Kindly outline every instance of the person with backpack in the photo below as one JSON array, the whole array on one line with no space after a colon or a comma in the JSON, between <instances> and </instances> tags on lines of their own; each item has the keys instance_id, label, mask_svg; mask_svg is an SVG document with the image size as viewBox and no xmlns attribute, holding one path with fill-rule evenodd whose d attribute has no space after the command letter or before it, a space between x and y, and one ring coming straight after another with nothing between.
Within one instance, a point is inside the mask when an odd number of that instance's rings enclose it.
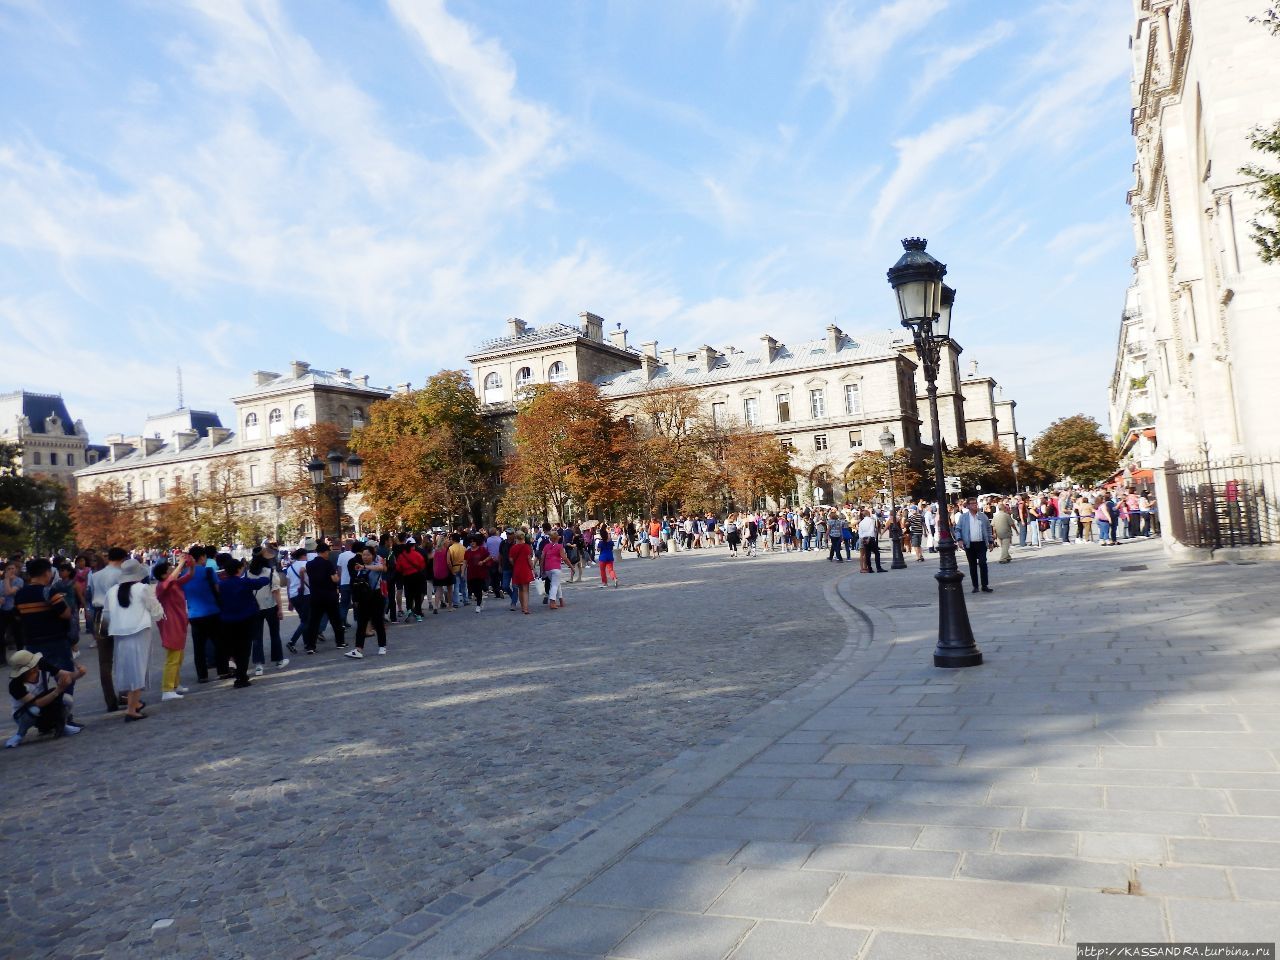
<instances>
[{"instance_id":1,"label":"person with backpack","mask_svg":"<svg viewBox=\"0 0 1280 960\"><path fill-rule=\"evenodd\" d=\"M304 635L309 618L310 604L310 590L307 581L306 561L307 557L306 550L299 548L290 555L290 561L285 568L287 602L290 609L297 613L299 620L298 625L286 645L290 653L297 653L296 643Z\"/></svg>"},{"instance_id":2,"label":"person with backpack","mask_svg":"<svg viewBox=\"0 0 1280 960\"><path fill-rule=\"evenodd\" d=\"M343 655L349 659L364 659L363 648L367 630L371 625L377 638L379 655L386 655L387 645L384 618L385 599L382 590L384 577L388 566L378 557L374 548L366 545L351 562L351 594L355 615L355 646Z\"/></svg>"},{"instance_id":3,"label":"person with backpack","mask_svg":"<svg viewBox=\"0 0 1280 960\"><path fill-rule=\"evenodd\" d=\"M255 677L263 675L265 662L262 630L266 629L270 638L272 660L277 669L282 669L289 663L282 650L280 624L284 617L284 607L280 597L281 580L274 545L268 544L250 561L249 572L252 576L267 576L269 584L256 591L255 596L260 612L257 628L253 631L252 656Z\"/></svg>"},{"instance_id":4,"label":"person with backpack","mask_svg":"<svg viewBox=\"0 0 1280 960\"><path fill-rule=\"evenodd\" d=\"M470 546L464 551L464 565L467 591L474 601L477 613L481 613L484 595L490 581L489 568L496 563L486 547L484 537L480 534L474 534L470 540Z\"/></svg>"}]
</instances>

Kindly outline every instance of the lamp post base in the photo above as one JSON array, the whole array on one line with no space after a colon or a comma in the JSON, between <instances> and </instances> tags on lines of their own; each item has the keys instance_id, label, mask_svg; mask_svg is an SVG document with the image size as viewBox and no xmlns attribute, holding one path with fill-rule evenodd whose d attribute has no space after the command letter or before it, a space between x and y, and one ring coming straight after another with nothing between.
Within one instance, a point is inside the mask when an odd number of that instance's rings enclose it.
<instances>
[{"instance_id":1,"label":"lamp post base","mask_svg":"<svg viewBox=\"0 0 1280 960\"><path fill-rule=\"evenodd\" d=\"M902 550L900 538L896 538L893 544L893 555L891 565L891 569L907 569L907 565Z\"/></svg>"},{"instance_id":2,"label":"lamp post base","mask_svg":"<svg viewBox=\"0 0 1280 960\"><path fill-rule=\"evenodd\" d=\"M955 547L953 543L945 543L938 548L941 556L941 569L935 575L939 589L939 637L934 654L934 666L945 668L961 668L979 665L983 662L983 657L976 644L968 618L963 589L964 574L957 569L955 562Z\"/></svg>"}]
</instances>

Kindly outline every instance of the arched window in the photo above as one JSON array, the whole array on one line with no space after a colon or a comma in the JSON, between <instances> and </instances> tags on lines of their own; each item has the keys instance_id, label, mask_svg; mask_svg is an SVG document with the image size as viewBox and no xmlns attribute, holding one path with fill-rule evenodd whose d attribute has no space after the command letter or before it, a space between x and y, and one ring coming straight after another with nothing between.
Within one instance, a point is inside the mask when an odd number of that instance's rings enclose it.
<instances>
[{"instance_id":1,"label":"arched window","mask_svg":"<svg viewBox=\"0 0 1280 960\"><path fill-rule=\"evenodd\" d=\"M258 415L251 412L245 417L245 439L250 440L256 440L260 438L261 432Z\"/></svg>"},{"instance_id":2,"label":"arched window","mask_svg":"<svg viewBox=\"0 0 1280 960\"><path fill-rule=\"evenodd\" d=\"M270 437L277 437L283 435L285 429L282 410L275 408L270 411L268 418L268 429Z\"/></svg>"},{"instance_id":3,"label":"arched window","mask_svg":"<svg viewBox=\"0 0 1280 960\"><path fill-rule=\"evenodd\" d=\"M557 383L566 382L569 377L567 365L561 361L555 361L548 369L548 381L552 383Z\"/></svg>"},{"instance_id":4,"label":"arched window","mask_svg":"<svg viewBox=\"0 0 1280 960\"><path fill-rule=\"evenodd\" d=\"M298 428L309 426L311 422L309 412L305 404L298 404L293 411L293 427Z\"/></svg>"},{"instance_id":5,"label":"arched window","mask_svg":"<svg viewBox=\"0 0 1280 960\"><path fill-rule=\"evenodd\" d=\"M491 372L484 378L483 385L484 388L483 395L484 402L489 404L502 402L505 398L503 391L503 382L501 376L496 372Z\"/></svg>"},{"instance_id":6,"label":"arched window","mask_svg":"<svg viewBox=\"0 0 1280 960\"><path fill-rule=\"evenodd\" d=\"M352 427L362 427L365 423L365 417L363 409L359 407L355 407L352 411L351 418Z\"/></svg>"},{"instance_id":7,"label":"arched window","mask_svg":"<svg viewBox=\"0 0 1280 960\"><path fill-rule=\"evenodd\" d=\"M525 366L519 369L516 374L515 379L515 385L517 389L530 385L533 381L533 373L530 367Z\"/></svg>"}]
</instances>

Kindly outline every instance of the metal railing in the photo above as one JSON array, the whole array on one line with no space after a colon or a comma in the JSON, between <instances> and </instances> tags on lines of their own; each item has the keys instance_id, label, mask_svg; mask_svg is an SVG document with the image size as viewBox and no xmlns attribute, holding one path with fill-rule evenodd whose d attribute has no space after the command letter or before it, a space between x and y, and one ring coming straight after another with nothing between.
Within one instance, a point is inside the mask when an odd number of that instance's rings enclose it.
<instances>
[{"instance_id":1,"label":"metal railing","mask_svg":"<svg viewBox=\"0 0 1280 960\"><path fill-rule=\"evenodd\" d=\"M1171 475L1173 491L1181 500L1179 515L1184 527L1180 539L1189 546L1213 548L1280 544L1280 458L1237 458L1168 464L1165 471Z\"/></svg>"}]
</instances>

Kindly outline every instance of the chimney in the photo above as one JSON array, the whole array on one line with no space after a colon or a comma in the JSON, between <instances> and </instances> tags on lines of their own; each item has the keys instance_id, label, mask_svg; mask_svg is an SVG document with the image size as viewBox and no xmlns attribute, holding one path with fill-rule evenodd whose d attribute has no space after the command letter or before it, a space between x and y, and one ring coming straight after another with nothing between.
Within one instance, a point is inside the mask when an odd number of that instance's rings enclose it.
<instances>
[{"instance_id":1,"label":"chimney","mask_svg":"<svg viewBox=\"0 0 1280 960\"><path fill-rule=\"evenodd\" d=\"M161 449L165 444L164 440L157 436L155 437L146 437L142 438L142 449L144 457L152 455Z\"/></svg>"},{"instance_id":2,"label":"chimney","mask_svg":"<svg viewBox=\"0 0 1280 960\"><path fill-rule=\"evenodd\" d=\"M658 365L657 360L654 356L648 353L644 353L641 357L641 369L643 376L646 381L652 380L656 374Z\"/></svg>"},{"instance_id":3,"label":"chimney","mask_svg":"<svg viewBox=\"0 0 1280 960\"><path fill-rule=\"evenodd\" d=\"M780 344L770 335L765 334L760 338L763 346L763 358L766 364L772 364Z\"/></svg>"},{"instance_id":4,"label":"chimney","mask_svg":"<svg viewBox=\"0 0 1280 960\"><path fill-rule=\"evenodd\" d=\"M339 367L335 372L338 377L346 380L350 380L352 371L348 368Z\"/></svg>"},{"instance_id":5,"label":"chimney","mask_svg":"<svg viewBox=\"0 0 1280 960\"><path fill-rule=\"evenodd\" d=\"M628 330L622 329L619 323L617 328L609 334L610 339L614 347L623 350L627 350L627 340Z\"/></svg>"},{"instance_id":6,"label":"chimney","mask_svg":"<svg viewBox=\"0 0 1280 960\"><path fill-rule=\"evenodd\" d=\"M708 345L704 345L698 349L698 355L702 372L709 372L714 366L718 356L717 351L712 347Z\"/></svg>"},{"instance_id":7,"label":"chimney","mask_svg":"<svg viewBox=\"0 0 1280 960\"><path fill-rule=\"evenodd\" d=\"M404 382L406 383L397 384L395 388L395 392L405 394L410 393L412 388L410 382Z\"/></svg>"},{"instance_id":8,"label":"chimney","mask_svg":"<svg viewBox=\"0 0 1280 960\"><path fill-rule=\"evenodd\" d=\"M826 346L828 351L833 353L839 351L841 344L843 333L841 329L833 323L827 326L826 330L827 336Z\"/></svg>"},{"instance_id":9,"label":"chimney","mask_svg":"<svg viewBox=\"0 0 1280 960\"><path fill-rule=\"evenodd\" d=\"M978 375L978 362L976 359L971 361L970 366L969 376L972 378L976 378Z\"/></svg>"},{"instance_id":10,"label":"chimney","mask_svg":"<svg viewBox=\"0 0 1280 960\"><path fill-rule=\"evenodd\" d=\"M254 372L254 386L262 386L274 380L279 378L279 374L271 371L260 370Z\"/></svg>"},{"instance_id":11,"label":"chimney","mask_svg":"<svg viewBox=\"0 0 1280 960\"><path fill-rule=\"evenodd\" d=\"M176 431L175 430L174 437L175 444L178 451L184 450L195 444L199 439L199 432L193 429Z\"/></svg>"},{"instance_id":12,"label":"chimney","mask_svg":"<svg viewBox=\"0 0 1280 960\"><path fill-rule=\"evenodd\" d=\"M507 319L507 337L516 338L524 336L527 331L527 324L520 318L511 317Z\"/></svg>"},{"instance_id":13,"label":"chimney","mask_svg":"<svg viewBox=\"0 0 1280 960\"><path fill-rule=\"evenodd\" d=\"M133 452L135 448L133 444L124 442L118 438L114 439L108 438L109 454L110 461L114 462L123 458Z\"/></svg>"},{"instance_id":14,"label":"chimney","mask_svg":"<svg viewBox=\"0 0 1280 960\"><path fill-rule=\"evenodd\" d=\"M294 379L299 379L307 375L310 369L310 364L306 362L294 360L291 364L291 377Z\"/></svg>"},{"instance_id":15,"label":"chimney","mask_svg":"<svg viewBox=\"0 0 1280 960\"><path fill-rule=\"evenodd\" d=\"M723 353L727 356L734 356L741 352L736 346L729 345L724 348Z\"/></svg>"},{"instance_id":16,"label":"chimney","mask_svg":"<svg viewBox=\"0 0 1280 960\"><path fill-rule=\"evenodd\" d=\"M366 374L355 378L354 382L361 387L367 388L369 384L369 376Z\"/></svg>"},{"instance_id":17,"label":"chimney","mask_svg":"<svg viewBox=\"0 0 1280 960\"><path fill-rule=\"evenodd\" d=\"M657 352L657 341L650 341L641 344L642 354L650 357L656 359L658 355Z\"/></svg>"},{"instance_id":18,"label":"chimney","mask_svg":"<svg viewBox=\"0 0 1280 960\"><path fill-rule=\"evenodd\" d=\"M581 312L579 316L582 323L582 327L584 334L587 339L599 342L603 342L603 326L604 320L599 316L589 312Z\"/></svg>"},{"instance_id":19,"label":"chimney","mask_svg":"<svg viewBox=\"0 0 1280 960\"><path fill-rule=\"evenodd\" d=\"M662 364L670 369L675 366L676 347L669 347L659 351L659 358Z\"/></svg>"},{"instance_id":20,"label":"chimney","mask_svg":"<svg viewBox=\"0 0 1280 960\"><path fill-rule=\"evenodd\" d=\"M207 430L211 448L220 445L230 438L231 432L228 428L222 427L211 427Z\"/></svg>"}]
</instances>

